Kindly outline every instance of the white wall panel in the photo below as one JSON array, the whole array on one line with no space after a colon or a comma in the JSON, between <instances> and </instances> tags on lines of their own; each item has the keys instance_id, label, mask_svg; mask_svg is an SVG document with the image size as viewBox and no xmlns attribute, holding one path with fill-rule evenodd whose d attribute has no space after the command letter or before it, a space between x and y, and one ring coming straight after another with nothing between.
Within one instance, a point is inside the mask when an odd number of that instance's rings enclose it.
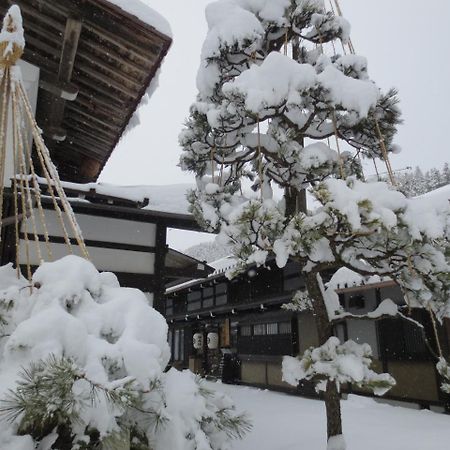
<instances>
[{"instance_id":1,"label":"white wall panel","mask_svg":"<svg viewBox=\"0 0 450 450\"><path fill-rule=\"evenodd\" d=\"M97 241L138 245L147 246L155 246L156 225L151 223L140 222L123 219L110 218L83 214L76 214L77 221L82 231L84 239ZM62 226L56 212L52 210L45 210L46 225L50 236L63 236ZM38 211L34 210L37 223L38 234L44 234L42 225L40 222ZM70 237L74 237L70 226L66 217L64 217L65 226ZM30 233L31 223L29 219L28 229Z\"/></svg>"},{"instance_id":2,"label":"white wall panel","mask_svg":"<svg viewBox=\"0 0 450 450\"><path fill-rule=\"evenodd\" d=\"M138 252L125 250L120 250L92 247L88 247L88 252L93 263L99 271L105 271L120 272L142 274L154 274L154 264L155 258L153 253ZM69 254L69 250L65 244L58 244L50 243L51 249L54 260L61 258ZM39 265L39 260L36 245L34 241L30 241L29 246L30 265ZM26 248L25 241L21 239L20 246L20 263L25 264L27 259L26 256ZM44 242L40 242L41 253L45 261L48 260L46 246ZM72 246L75 255L81 256L78 246Z\"/></svg>"}]
</instances>

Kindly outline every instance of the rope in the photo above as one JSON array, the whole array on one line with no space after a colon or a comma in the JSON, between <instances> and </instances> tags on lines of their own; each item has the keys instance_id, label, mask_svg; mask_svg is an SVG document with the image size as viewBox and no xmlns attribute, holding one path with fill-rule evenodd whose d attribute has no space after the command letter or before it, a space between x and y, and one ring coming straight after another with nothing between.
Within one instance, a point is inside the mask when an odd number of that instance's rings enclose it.
<instances>
[{"instance_id":1,"label":"rope","mask_svg":"<svg viewBox=\"0 0 450 450\"><path fill-rule=\"evenodd\" d=\"M51 181L50 175L45 164L43 155L39 146L36 146L37 154L41 164L43 171L45 179L46 178L48 190L51 196L54 208L57 214L63 232L63 236L66 244L71 254L73 253L72 246L68 236L67 230L65 225L61 210L58 203L53 189L53 185ZM33 136L34 137L35 133L34 124L34 120L30 118L29 114L24 115L29 121L31 125ZM19 91L22 97L23 94L21 86L19 86Z\"/></svg>"},{"instance_id":2,"label":"rope","mask_svg":"<svg viewBox=\"0 0 450 450\"><path fill-rule=\"evenodd\" d=\"M210 155L211 165L211 172L212 182L214 185L215 177L215 167L214 160L215 148L215 144L211 149Z\"/></svg>"},{"instance_id":3,"label":"rope","mask_svg":"<svg viewBox=\"0 0 450 450\"><path fill-rule=\"evenodd\" d=\"M392 185L396 187L396 183L393 170L389 159L388 152L386 147L384 138L381 131L377 117L374 117L376 130L382 152L383 157L390 180ZM340 17L344 17L343 16L342 10L340 6L339 0L334 0L337 12ZM349 36L348 45L351 54L355 54L355 49L352 41ZM332 5L330 0L330 4L334 13L334 9Z\"/></svg>"},{"instance_id":4,"label":"rope","mask_svg":"<svg viewBox=\"0 0 450 450\"><path fill-rule=\"evenodd\" d=\"M51 160L48 148L46 147L41 135L38 131L38 127L31 110L31 106L28 99L23 90L23 86L19 83L19 88L21 95L27 114L28 118L33 125L32 130L36 146L41 155L44 162L43 167L46 167L48 173L54 181L54 186L73 231L78 245L84 257L89 260L90 258L80 229L76 220L75 215L62 187L61 181L54 165Z\"/></svg>"},{"instance_id":5,"label":"rope","mask_svg":"<svg viewBox=\"0 0 450 450\"><path fill-rule=\"evenodd\" d=\"M45 244L47 251L47 255L50 260L53 260L52 250L51 249L49 235L46 222L41 199L41 193L35 169L33 160L30 149L31 149L32 141L27 136L28 132L24 129L22 129L24 136L22 136L22 142L25 142L24 146L26 154L26 158L29 164L35 197L36 205L38 210L40 221L44 235ZM18 112L20 116L23 112L19 102L16 89L14 91L13 101L17 103L18 107Z\"/></svg>"},{"instance_id":6,"label":"rope","mask_svg":"<svg viewBox=\"0 0 450 450\"><path fill-rule=\"evenodd\" d=\"M342 10L340 6L339 0L334 0L335 6L336 6L336 10L339 16L342 17L343 17L343 15ZM348 45L349 49L351 54L355 54L355 49L352 42L351 38L349 36ZM345 48L343 43L342 43L344 51L345 54ZM334 9L332 7L333 11L334 13ZM331 0L330 3L331 5Z\"/></svg>"},{"instance_id":7,"label":"rope","mask_svg":"<svg viewBox=\"0 0 450 450\"><path fill-rule=\"evenodd\" d=\"M443 356L442 348L441 348L439 335L436 322L434 313L431 307L431 306L430 302L428 305L428 309L433 327L436 343L439 356L442 358Z\"/></svg>"},{"instance_id":8,"label":"rope","mask_svg":"<svg viewBox=\"0 0 450 450\"><path fill-rule=\"evenodd\" d=\"M284 47L284 55L287 56L288 54L288 33L287 28L285 32Z\"/></svg>"},{"instance_id":9,"label":"rope","mask_svg":"<svg viewBox=\"0 0 450 450\"><path fill-rule=\"evenodd\" d=\"M376 130L378 136L380 147L381 148L383 157L386 167L390 180L391 184L396 187L396 183L394 175L388 154L383 135L382 135L378 120L376 117L374 117Z\"/></svg>"},{"instance_id":10,"label":"rope","mask_svg":"<svg viewBox=\"0 0 450 450\"><path fill-rule=\"evenodd\" d=\"M2 228L3 214L4 190L4 171L6 159L7 129L7 119L9 107L10 77L10 71L9 67L6 67L3 72L3 78L2 76L0 91L3 95L2 102L2 112L0 120L0 160L2 169L0 172L0 229ZM0 234L0 242L1 240L1 232Z\"/></svg>"},{"instance_id":11,"label":"rope","mask_svg":"<svg viewBox=\"0 0 450 450\"><path fill-rule=\"evenodd\" d=\"M14 146L19 156L19 163L21 170L21 174L23 175L25 183L26 202L28 205L28 209L30 213L35 244L38 258L40 263L43 261L41 251L39 239L37 234L37 230L32 198L28 179L27 175L23 141L18 124L18 117L17 100L15 92L13 88L12 102L13 112L12 116L13 124L13 134ZM24 218L25 222L28 218Z\"/></svg>"},{"instance_id":12,"label":"rope","mask_svg":"<svg viewBox=\"0 0 450 450\"><path fill-rule=\"evenodd\" d=\"M332 114L332 119L334 130L335 139L337 148L338 156L338 162L339 166L340 178L343 179L345 178L344 175L343 163L341 155L339 140L339 138L337 128L337 122L335 112L333 109Z\"/></svg>"},{"instance_id":13,"label":"rope","mask_svg":"<svg viewBox=\"0 0 450 450\"><path fill-rule=\"evenodd\" d=\"M260 122L259 117L258 115L257 122L257 146L258 148L257 152L258 160L257 162L258 166L258 171L260 182L260 198L262 202L263 196L263 169L262 158L261 143L260 126Z\"/></svg>"}]
</instances>

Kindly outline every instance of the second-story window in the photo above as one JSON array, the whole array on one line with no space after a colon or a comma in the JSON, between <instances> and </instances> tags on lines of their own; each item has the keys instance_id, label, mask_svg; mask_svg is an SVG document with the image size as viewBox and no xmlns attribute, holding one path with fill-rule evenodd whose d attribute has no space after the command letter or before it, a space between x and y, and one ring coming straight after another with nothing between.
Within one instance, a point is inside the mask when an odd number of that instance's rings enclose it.
<instances>
[{"instance_id":1,"label":"second-story window","mask_svg":"<svg viewBox=\"0 0 450 450\"><path fill-rule=\"evenodd\" d=\"M188 300L187 309L189 311L193 311L197 310L201 308L201 291L195 291L188 293L187 300Z\"/></svg>"},{"instance_id":2,"label":"second-story window","mask_svg":"<svg viewBox=\"0 0 450 450\"><path fill-rule=\"evenodd\" d=\"M225 305L227 302L227 295L228 291L226 283L221 283L215 286L215 302L216 306Z\"/></svg>"},{"instance_id":3,"label":"second-story window","mask_svg":"<svg viewBox=\"0 0 450 450\"><path fill-rule=\"evenodd\" d=\"M203 299L202 308L210 308L214 306L214 288L212 287L207 287L203 289Z\"/></svg>"}]
</instances>

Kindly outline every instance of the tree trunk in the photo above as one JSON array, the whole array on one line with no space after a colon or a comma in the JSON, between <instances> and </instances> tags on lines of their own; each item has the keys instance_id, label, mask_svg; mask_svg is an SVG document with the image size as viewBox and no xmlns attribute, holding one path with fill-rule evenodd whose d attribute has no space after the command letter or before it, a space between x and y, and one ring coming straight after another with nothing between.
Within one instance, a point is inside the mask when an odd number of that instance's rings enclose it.
<instances>
[{"instance_id":1,"label":"tree trunk","mask_svg":"<svg viewBox=\"0 0 450 450\"><path fill-rule=\"evenodd\" d=\"M315 318L319 341L319 346L327 342L329 338L333 336L333 327L329 320L325 303L318 279L319 273L315 272L309 272L306 277L306 286L313 305L313 310ZM342 425L340 401L340 397L335 382L328 381L324 397L327 420L327 438L334 436L342 435Z\"/></svg>"}]
</instances>

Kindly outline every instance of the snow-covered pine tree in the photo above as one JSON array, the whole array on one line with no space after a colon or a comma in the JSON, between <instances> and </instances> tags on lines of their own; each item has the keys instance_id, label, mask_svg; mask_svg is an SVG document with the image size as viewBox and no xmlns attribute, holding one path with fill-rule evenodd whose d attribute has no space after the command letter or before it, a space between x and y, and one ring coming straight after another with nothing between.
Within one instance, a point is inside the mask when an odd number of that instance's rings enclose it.
<instances>
[{"instance_id":1,"label":"snow-covered pine tree","mask_svg":"<svg viewBox=\"0 0 450 450\"><path fill-rule=\"evenodd\" d=\"M338 388L339 382L353 382L371 387L379 394L394 384L391 376L370 372L370 348L350 342L340 343L333 335L333 321L339 316L337 304L325 294L321 274L343 266L362 274L394 277L415 304L431 309L439 319L449 313L449 265L445 255L449 234L448 205L412 202L383 182L366 183L363 178L359 158L380 158L393 149L393 139L400 116L394 89L383 94L369 78L366 58L352 54L339 54L339 48L348 42L350 27L346 20L326 10L323 0L222 0L207 6L206 14L209 30L203 46L197 81L198 95L179 140L183 148L181 168L195 173L198 188L190 194L191 210L206 230L217 231L232 243L242 271L248 263L264 264L269 254L274 254L280 268L291 258L300 262L316 321L320 345L295 363L288 358L285 365L285 379L295 382L304 377L315 380L325 392L329 448L344 448ZM305 212L299 193L308 187L319 206L313 211ZM358 370L344 370L339 361L354 361ZM272 194L275 187L284 190L284 198L277 202ZM318 371L319 367L329 367L329 372Z\"/></svg>"},{"instance_id":2,"label":"snow-covered pine tree","mask_svg":"<svg viewBox=\"0 0 450 450\"><path fill-rule=\"evenodd\" d=\"M445 163L442 170L442 175L443 185L445 185L450 184L450 168L448 163Z\"/></svg>"},{"instance_id":3,"label":"snow-covered pine tree","mask_svg":"<svg viewBox=\"0 0 450 450\"><path fill-rule=\"evenodd\" d=\"M395 178L397 188L408 197L418 196L447 185L450 184L450 172L447 162L441 170L433 168L424 173L422 171L418 166L413 172L398 173Z\"/></svg>"},{"instance_id":4,"label":"snow-covered pine tree","mask_svg":"<svg viewBox=\"0 0 450 450\"><path fill-rule=\"evenodd\" d=\"M34 273L32 293L27 279L18 279L12 265L0 267L0 312L2 319L0 329L0 448L11 450L92 450L96 449L133 450L228 450L230 439L242 437L249 428L248 419L235 411L232 401L224 395L211 391L190 371L165 370L170 356L165 319L149 305L146 296L138 290L120 287L114 274L98 272L90 262L75 256L68 256L52 263L45 263Z\"/></svg>"}]
</instances>

